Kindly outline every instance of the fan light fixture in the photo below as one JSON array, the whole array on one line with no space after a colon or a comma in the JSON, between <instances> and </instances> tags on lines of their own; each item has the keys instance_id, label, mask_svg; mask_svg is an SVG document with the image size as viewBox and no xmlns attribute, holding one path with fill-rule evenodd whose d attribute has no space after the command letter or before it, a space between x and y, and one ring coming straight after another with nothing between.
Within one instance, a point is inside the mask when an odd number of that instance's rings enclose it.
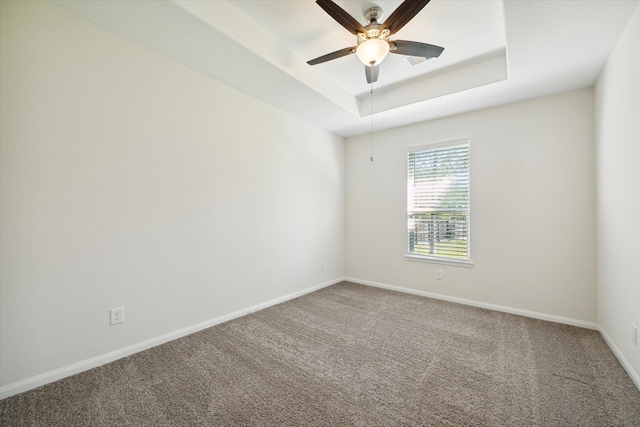
<instances>
[{"instance_id":1,"label":"fan light fixture","mask_svg":"<svg viewBox=\"0 0 640 427\"><path fill-rule=\"evenodd\" d=\"M354 53L365 66L367 83L377 82L380 69L379 65L389 53L427 59L439 57L444 48L420 42L401 40L388 40L390 38L416 16L431 0L404 0L381 25L380 23L383 13L382 9L375 5L364 11L364 18L368 23L364 26L332 0L316 0L316 3L338 23L357 38L357 44L324 55L306 62L310 65L315 65L350 55Z\"/></svg>"},{"instance_id":2,"label":"fan light fixture","mask_svg":"<svg viewBox=\"0 0 640 427\"><path fill-rule=\"evenodd\" d=\"M372 66L380 64L384 60L390 49L389 43L383 40L376 38L371 38L359 44L356 51L356 55L365 66Z\"/></svg>"}]
</instances>

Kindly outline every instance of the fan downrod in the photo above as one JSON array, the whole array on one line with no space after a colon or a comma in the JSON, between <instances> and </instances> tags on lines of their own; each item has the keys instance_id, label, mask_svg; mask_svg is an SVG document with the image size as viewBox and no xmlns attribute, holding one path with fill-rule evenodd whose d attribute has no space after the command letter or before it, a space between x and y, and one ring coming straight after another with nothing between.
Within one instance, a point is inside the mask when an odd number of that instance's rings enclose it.
<instances>
[{"instance_id":1,"label":"fan downrod","mask_svg":"<svg viewBox=\"0 0 640 427\"><path fill-rule=\"evenodd\" d=\"M383 18L383 11L380 7L376 6L366 9L364 15L366 22L371 23L376 23Z\"/></svg>"}]
</instances>

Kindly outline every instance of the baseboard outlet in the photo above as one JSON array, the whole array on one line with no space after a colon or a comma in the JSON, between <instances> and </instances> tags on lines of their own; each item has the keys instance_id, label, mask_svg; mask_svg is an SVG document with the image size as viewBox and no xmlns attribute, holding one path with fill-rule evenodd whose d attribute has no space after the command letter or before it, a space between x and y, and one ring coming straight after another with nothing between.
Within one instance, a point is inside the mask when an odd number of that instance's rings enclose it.
<instances>
[{"instance_id":1,"label":"baseboard outlet","mask_svg":"<svg viewBox=\"0 0 640 427\"><path fill-rule=\"evenodd\" d=\"M609 336L603 328L599 327L599 331L601 335L611 350L632 380L640 392L640 375L633 368L630 364L625 358Z\"/></svg>"},{"instance_id":2,"label":"baseboard outlet","mask_svg":"<svg viewBox=\"0 0 640 427\"><path fill-rule=\"evenodd\" d=\"M355 283L365 285L421 296L482 308L548 321L559 323L595 330L599 330L599 325L595 323L576 319L553 315L527 310L510 307L450 296L391 285L387 284L354 278L346 277L344 280Z\"/></svg>"},{"instance_id":3,"label":"baseboard outlet","mask_svg":"<svg viewBox=\"0 0 640 427\"><path fill-rule=\"evenodd\" d=\"M62 379L103 365L148 349L211 327L281 303L293 299L335 284L344 280L342 277L334 280L317 285L280 297L236 311L184 328L147 340L104 354L19 381L0 388L0 400Z\"/></svg>"}]
</instances>

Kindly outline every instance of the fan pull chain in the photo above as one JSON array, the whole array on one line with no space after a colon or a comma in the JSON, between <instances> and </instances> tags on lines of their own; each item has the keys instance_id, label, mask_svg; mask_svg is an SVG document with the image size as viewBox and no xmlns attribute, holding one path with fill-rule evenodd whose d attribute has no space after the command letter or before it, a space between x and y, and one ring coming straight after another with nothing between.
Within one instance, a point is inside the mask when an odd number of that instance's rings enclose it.
<instances>
[{"instance_id":1,"label":"fan pull chain","mask_svg":"<svg viewBox=\"0 0 640 427\"><path fill-rule=\"evenodd\" d=\"M373 113L374 115L373 106L373 85L374 65L372 62L370 67L371 71L371 83L370 96L371 100L370 123L370 161L373 162Z\"/></svg>"}]
</instances>

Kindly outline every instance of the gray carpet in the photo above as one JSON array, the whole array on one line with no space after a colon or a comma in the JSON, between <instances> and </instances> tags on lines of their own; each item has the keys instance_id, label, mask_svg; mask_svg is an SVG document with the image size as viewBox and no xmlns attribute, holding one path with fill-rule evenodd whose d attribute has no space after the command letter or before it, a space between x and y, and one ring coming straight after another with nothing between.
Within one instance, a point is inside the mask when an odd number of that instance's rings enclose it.
<instances>
[{"instance_id":1,"label":"gray carpet","mask_svg":"<svg viewBox=\"0 0 640 427\"><path fill-rule=\"evenodd\" d=\"M598 332L344 282L302 297L226 323L0 402L0 426L75 426L391 426L640 426L640 394Z\"/></svg>"}]
</instances>

